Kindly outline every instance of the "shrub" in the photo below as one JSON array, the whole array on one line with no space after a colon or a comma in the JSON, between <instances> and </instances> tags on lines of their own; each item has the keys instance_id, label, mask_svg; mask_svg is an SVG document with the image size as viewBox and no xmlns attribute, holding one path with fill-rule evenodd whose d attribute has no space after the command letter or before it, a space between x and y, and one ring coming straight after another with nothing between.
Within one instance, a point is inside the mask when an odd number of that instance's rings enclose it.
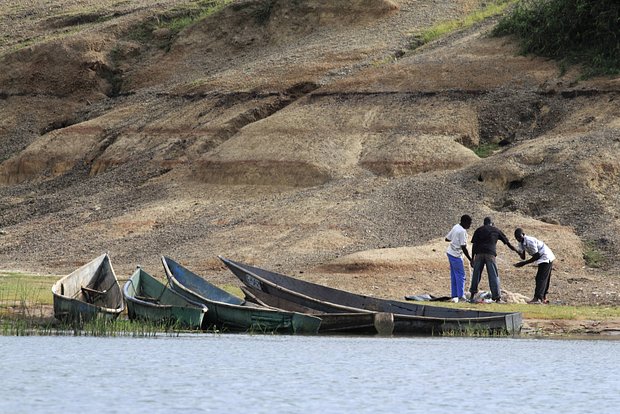
<instances>
[{"instance_id":1,"label":"shrub","mask_svg":"<svg viewBox=\"0 0 620 414\"><path fill-rule=\"evenodd\" d=\"M585 77L620 73L620 2L616 0L521 0L507 16L502 19L493 32L498 36L513 34L519 38L521 51L559 60L564 65L583 64Z\"/></svg>"},{"instance_id":2,"label":"shrub","mask_svg":"<svg viewBox=\"0 0 620 414\"><path fill-rule=\"evenodd\" d=\"M591 268L598 268L602 267L604 260L603 254L598 248L594 241L587 241L585 244L585 248L583 253L583 257L586 265Z\"/></svg>"}]
</instances>

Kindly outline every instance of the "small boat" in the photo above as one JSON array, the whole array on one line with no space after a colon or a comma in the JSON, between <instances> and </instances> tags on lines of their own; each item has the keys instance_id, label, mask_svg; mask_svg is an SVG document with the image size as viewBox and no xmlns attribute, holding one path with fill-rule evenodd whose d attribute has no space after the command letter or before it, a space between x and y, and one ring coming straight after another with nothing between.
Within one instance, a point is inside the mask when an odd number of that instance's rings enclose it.
<instances>
[{"instance_id":1,"label":"small boat","mask_svg":"<svg viewBox=\"0 0 620 414\"><path fill-rule=\"evenodd\" d=\"M434 334L468 332L479 332L519 334L522 324L522 313L495 312L433 306L378 298L353 293L305 281L220 257L229 269L249 288L282 299L279 306L287 310L287 304L293 303L315 311L330 313L357 312L367 313L371 312L392 313L394 320L394 334Z\"/></svg>"},{"instance_id":2,"label":"small boat","mask_svg":"<svg viewBox=\"0 0 620 414\"><path fill-rule=\"evenodd\" d=\"M97 318L116 319L125 308L122 292L108 254L107 253L100 256L57 281L52 287L54 311L55 317L60 320L81 323Z\"/></svg>"},{"instance_id":3,"label":"small boat","mask_svg":"<svg viewBox=\"0 0 620 414\"><path fill-rule=\"evenodd\" d=\"M123 295L127 304L128 316L130 320L142 320L190 329L201 329L205 315L209 309L205 306L187 299L171 289L149 274L138 266L132 276L128 279L123 288Z\"/></svg>"},{"instance_id":4,"label":"small boat","mask_svg":"<svg viewBox=\"0 0 620 414\"><path fill-rule=\"evenodd\" d=\"M246 286L240 287L243 292L246 300L264 306L271 307L310 314L320 318L322 322L319 329L319 333L339 333L392 335L394 324L392 314L376 312L370 312L366 313L358 312L346 312L332 313L320 312L300 305L292 302L287 302L283 299L268 294L262 291Z\"/></svg>"},{"instance_id":5,"label":"small boat","mask_svg":"<svg viewBox=\"0 0 620 414\"><path fill-rule=\"evenodd\" d=\"M238 331L259 333L268 332L301 333L309 334L318 332L322 319L301 313L263 307L248 302L221 289L169 258L162 256L161 260L172 289L188 299L206 305L209 309L206 318L209 325L222 330Z\"/></svg>"}]
</instances>

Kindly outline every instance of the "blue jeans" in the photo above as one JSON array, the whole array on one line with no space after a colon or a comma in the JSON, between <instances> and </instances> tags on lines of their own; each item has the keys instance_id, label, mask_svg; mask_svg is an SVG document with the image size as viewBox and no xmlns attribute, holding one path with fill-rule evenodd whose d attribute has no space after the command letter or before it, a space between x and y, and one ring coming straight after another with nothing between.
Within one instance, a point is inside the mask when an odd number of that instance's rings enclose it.
<instances>
[{"instance_id":1,"label":"blue jeans","mask_svg":"<svg viewBox=\"0 0 620 414\"><path fill-rule=\"evenodd\" d=\"M465 287L465 270L463 260L464 259L455 257L447 253L449 260L450 265L451 285L451 298L460 298L464 297Z\"/></svg>"},{"instance_id":2,"label":"blue jeans","mask_svg":"<svg viewBox=\"0 0 620 414\"><path fill-rule=\"evenodd\" d=\"M497 267L494 254L476 254L474 258L473 269L470 288L471 298L473 299L474 295L478 292L478 287L481 277L482 271L486 265L489 282L489 286L492 294L492 300L499 300L501 297L501 293L500 284Z\"/></svg>"}]
</instances>

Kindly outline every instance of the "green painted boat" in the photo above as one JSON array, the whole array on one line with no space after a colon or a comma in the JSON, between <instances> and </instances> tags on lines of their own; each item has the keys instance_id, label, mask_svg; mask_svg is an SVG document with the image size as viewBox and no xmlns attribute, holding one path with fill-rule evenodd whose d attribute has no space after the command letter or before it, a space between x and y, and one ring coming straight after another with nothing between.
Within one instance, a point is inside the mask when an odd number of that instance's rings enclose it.
<instances>
[{"instance_id":1,"label":"green painted boat","mask_svg":"<svg viewBox=\"0 0 620 414\"><path fill-rule=\"evenodd\" d=\"M123 294L127 304L128 316L130 320L141 320L189 329L202 329L204 317L208 310L206 306L189 300L171 289L138 266L123 288Z\"/></svg>"},{"instance_id":2,"label":"green painted boat","mask_svg":"<svg viewBox=\"0 0 620 414\"><path fill-rule=\"evenodd\" d=\"M209 308L206 318L210 326L223 330L259 333L278 332L294 334L313 334L318 332L321 322L320 318L300 313L280 310L264 307L250 303L221 289L169 258L162 256L161 260L172 289L190 300L204 304Z\"/></svg>"},{"instance_id":3,"label":"green painted boat","mask_svg":"<svg viewBox=\"0 0 620 414\"><path fill-rule=\"evenodd\" d=\"M81 323L86 322L95 318L116 319L123 310L125 306L121 289L111 263L109 255L107 253L100 256L57 281L52 287L54 314L58 320Z\"/></svg>"}]
</instances>

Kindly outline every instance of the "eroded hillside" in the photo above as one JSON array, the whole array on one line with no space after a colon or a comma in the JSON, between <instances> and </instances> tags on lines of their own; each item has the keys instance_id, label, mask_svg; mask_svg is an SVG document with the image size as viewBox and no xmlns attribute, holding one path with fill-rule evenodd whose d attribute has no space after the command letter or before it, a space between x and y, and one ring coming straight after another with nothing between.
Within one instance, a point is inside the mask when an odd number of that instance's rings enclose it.
<instances>
[{"instance_id":1,"label":"eroded hillside","mask_svg":"<svg viewBox=\"0 0 620 414\"><path fill-rule=\"evenodd\" d=\"M576 303L620 303L617 286L619 213L620 131L619 79L580 80L577 68L563 74L553 61L518 55L512 39L488 37L492 20L415 49L411 46L417 32L441 21L461 18L484 4L480 1L312 0L107 2L49 0L44 8L1 5L0 82L0 268L64 274L103 251L109 251L122 278L138 263L158 273L158 255L165 254L222 283L235 283L216 258L218 254L358 292L395 297L413 293L446 294L449 281L443 236L464 212L473 215L476 224L489 214L509 236L517 225L548 242L558 257L551 295L557 301ZM504 290L531 295L534 269L513 269L514 256L501 246L498 261ZM174 21L203 12L205 5L214 6L212 13L179 31ZM603 268L586 268L584 255L602 254ZM495 150L483 159L474 151L484 145Z\"/></svg>"}]
</instances>

